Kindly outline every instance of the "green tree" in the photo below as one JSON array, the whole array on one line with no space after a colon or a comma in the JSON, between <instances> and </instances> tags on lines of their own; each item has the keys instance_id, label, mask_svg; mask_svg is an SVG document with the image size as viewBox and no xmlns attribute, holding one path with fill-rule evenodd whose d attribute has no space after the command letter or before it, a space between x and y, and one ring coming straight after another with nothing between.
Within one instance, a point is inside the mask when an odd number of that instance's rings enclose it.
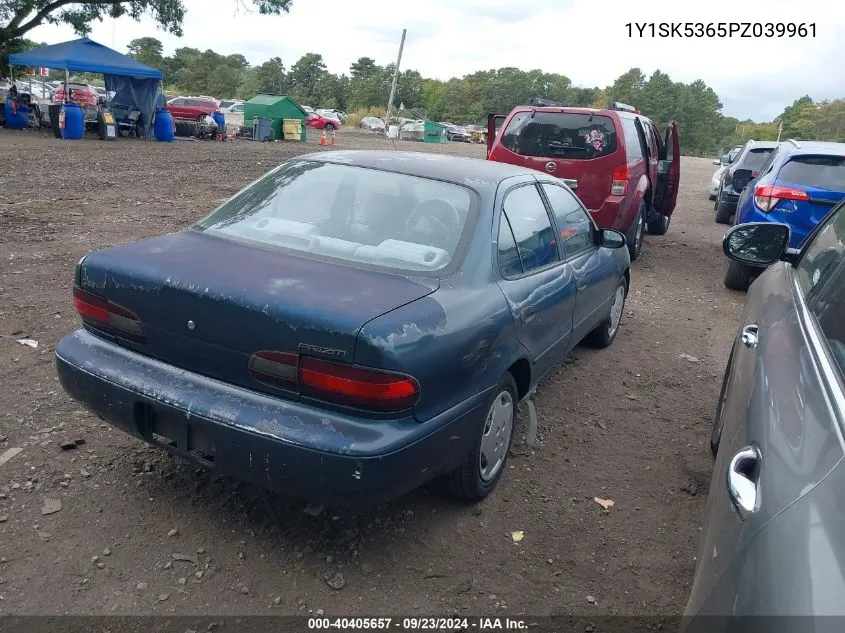
<instances>
[{"instance_id":1,"label":"green tree","mask_svg":"<svg viewBox=\"0 0 845 633\"><path fill-rule=\"evenodd\" d=\"M617 78L611 86L607 88L605 96L609 102L620 102L635 106L635 107L642 102L646 81L645 76L639 68L633 68L628 71Z\"/></svg>"},{"instance_id":2,"label":"green tree","mask_svg":"<svg viewBox=\"0 0 845 633\"><path fill-rule=\"evenodd\" d=\"M235 97L240 79L240 75L238 71L226 63L222 63L215 66L209 75L205 89L201 92L220 98L226 98Z\"/></svg>"},{"instance_id":3,"label":"green tree","mask_svg":"<svg viewBox=\"0 0 845 633\"><path fill-rule=\"evenodd\" d=\"M350 75L352 80L365 79L380 71L381 67L376 65L374 59L367 57L360 57L358 60L350 65Z\"/></svg>"},{"instance_id":4,"label":"green tree","mask_svg":"<svg viewBox=\"0 0 845 633\"><path fill-rule=\"evenodd\" d=\"M306 53L292 66L289 75L291 90L297 100L302 103L310 105L316 99L317 85L327 71L322 55L315 53Z\"/></svg>"},{"instance_id":5,"label":"green tree","mask_svg":"<svg viewBox=\"0 0 845 633\"><path fill-rule=\"evenodd\" d=\"M159 39L152 37L143 37L131 40L127 48L129 55L140 62L152 67L161 69L163 66L163 47L162 43Z\"/></svg>"},{"instance_id":6,"label":"green tree","mask_svg":"<svg viewBox=\"0 0 845 633\"><path fill-rule=\"evenodd\" d=\"M257 84L255 93L248 98L259 93L283 95L288 86L288 79L285 66L282 59L278 57L275 57L256 67L255 74Z\"/></svg>"},{"instance_id":7,"label":"green tree","mask_svg":"<svg viewBox=\"0 0 845 633\"><path fill-rule=\"evenodd\" d=\"M785 138L791 138L799 135L799 130L796 125L798 121L804 118L805 113L808 109L812 110L812 108L815 104L808 94L793 102L792 106L787 106L781 114L773 120L784 125L782 135Z\"/></svg>"},{"instance_id":8,"label":"green tree","mask_svg":"<svg viewBox=\"0 0 845 633\"><path fill-rule=\"evenodd\" d=\"M138 21L145 13L151 15L160 27L181 37L185 10L183 0L91 0L87 1L69 0L0 0L0 49L11 41L25 36L28 32L44 23L70 25L80 36L89 33L91 22L107 17L118 18L126 15ZM264 15L278 15L289 10L292 0L251 0L251 5ZM235 0L235 6L243 5L243 0Z\"/></svg>"}]
</instances>

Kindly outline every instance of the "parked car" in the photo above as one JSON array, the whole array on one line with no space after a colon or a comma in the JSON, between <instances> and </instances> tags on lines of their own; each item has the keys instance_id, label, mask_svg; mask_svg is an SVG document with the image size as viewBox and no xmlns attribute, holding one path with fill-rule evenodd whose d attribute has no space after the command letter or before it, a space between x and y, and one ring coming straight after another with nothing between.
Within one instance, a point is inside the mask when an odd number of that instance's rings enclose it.
<instances>
[{"instance_id":1,"label":"parked car","mask_svg":"<svg viewBox=\"0 0 845 633\"><path fill-rule=\"evenodd\" d=\"M245 102L238 102L230 105L225 108L222 108L221 111L225 114L238 114L243 115L245 110Z\"/></svg>"},{"instance_id":2,"label":"parked car","mask_svg":"<svg viewBox=\"0 0 845 633\"><path fill-rule=\"evenodd\" d=\"M178 97L167 101L166 108L175 119L197 120L204 116L220 111L216 100L196 97Z\"/></svg>"},{"instance_id":3,"label":"parked car","mask_svg":"<svg viewBox=\"0 0 845 633\"><path fill-rule=\"evenodd\" d=\"M714 206L716 223L729 224L734 215L740 195L750 180L756 177L760 168L778 144L777 142L748 140L744 145L742 150L728 168L723 170Z\"/></svg>"},{"instance_id":4,"label":"parked car","mask_svg":"<svg viewBox=\"0 0 845 633\"><path fill-rule=\"evenodd\" d=\"M341 126L341 122L339 120L321 115L316 112L307 112L306 126L310 128L323 129L330 132L331 131L337 129Z\"/></svg>"},{"instance_id":5,"label":"parked car","mask_svg":"<svg viewBox=\"0 0 845 633\"><path fill-rule=\"evenodd\" d=\"M719 165L714 173L708 186L708 194L710 200L716 200L723 173L727 168L739 154L743 146L735 146L728 152L722 155L720 158L713 161L713 165Z\"/></svg>"},{"instance_id":6,"label":"parked car","mask_svg":"<svg viewBox=\"0 0 845 633\"><path fill-rule=\"evenodd\" d=\"M837 202L845 196L845 143L839 143L789 140L780 144L760 168L758 176L751 180L741 194L734 220L735 225L753 222L783 222L791 227L790 252L797 253L812 230ZM762 270L760 266L744 264L728 258L725 274L725 287L744 291Z\"/></svg>"},{"instance_id":7,"label":"parked car","mask_svg":"<svg viewBox=\"0 0 845 633\"><path fill-rule=\"evenodd\" d=\"M159 447L227 475L324 503L353 505L386 502L442 474L459 495L476 501L489 494L505 471L519 400L582 339L598 348L610 345L618 334L629 283L629 258L622 233L598 229L575 195L558 179L529 169L454 156L382 151L337 151L304 155L284 163L247 187L189 229L88 253L76 266L73 297L84 326L60 340L55 354L61 383L70 394L112 424Z\"/></svg>"},{"instance_id":8,"label":"parked car","mask_svg":"<svg viewBox=\"0 0 845 633\"><path fill-rule=\"evenodd\" d=\"M841 499L845 483L845 465L842 434L845 404L845 203L839 202L811 234L798 255L788 252L790 226L779 223L749 223L731 227L724 239L724 252L739 262L771 265L749 288L741 323L725 372L710 441L715 458L695 576L685 615L686 633L722 631L770 631L837 630L836 618L753 618L743 616L825 616L845 614L842 597L845 586L845 516Z\"/></svg>"},{"instance_id":9,"label":"parked car","mask_svg":"<svg viewBox=\"0 0 845 633\"><path fill-rule=\"evenodd\" d=\"M241 100L231 99L219 100L219 105L220 111L225 112L229 110L233 106L240 104L242 105L245 102Z\"/></svg>"},{"instance_id":10,"label":"parked car","mask_svg":"<svg viewBox=\"0 0 845 633\"><path fill-rule=\"evenodd\" d=\"M329 118L333 118L341 122L345 121L347 114L339 110L335 109L317 109L316 113Z\"/></svg>"},{"instance_id":11,"label":"parked car","mask_svg":"<svg viewBox=\"0 0 845 633\"><path fill-rule=\"evenodd\" d=\"M386 129L385 123L382 119L375 117L363 117L360 122L360 126L364 129L375 131L379 131L384 132Z\"/></svg>"},{"instance_id":12,"label":"parked car","mask_svg":"<svg viewBox=\"0 0 845 633\"><path fill-rule=\"evenodd\" d=\"M67 86L70 93L70 101L88 107L97 107L99 98L99 94L96 88L89 84L77 82L68 82ZM62 86L56 89L53 93L53 103L63 103L65 99L65 92L64 83Z\"/></svg>"},{"instance_id":13,"label":"parked car","mask_svg":"<svg viewBox=\"0 0 845 633\"><path fill-rule=\"evenodd\" d=\"M468 143L472 142L472 136L465 128L447 122L443 123L437 123L445 129L447 138L450 141L466 142Z\"/></svg>"},{"instance_id":14,"label":"parked car","mask_svg":"<svg viewBox=\"0 0 845 633\"><path fill-rule=\"evenodd\" d=\"M662 235L666 233L675 207L680 177L680 152L678 134L674 123L669 124L662 141L654 124L631 106L615 103L605 109L575 108L542 100L518 106L508 115L491 115L488 119L487 158L492 161L503 162L529 167L561 178L575 191L600 227L616 229L625 233L632 261L637 258L642 248L646 227L651 234ZM496 133L498 120L503 120L500 132Z\"/></svg>"}]
</instances>

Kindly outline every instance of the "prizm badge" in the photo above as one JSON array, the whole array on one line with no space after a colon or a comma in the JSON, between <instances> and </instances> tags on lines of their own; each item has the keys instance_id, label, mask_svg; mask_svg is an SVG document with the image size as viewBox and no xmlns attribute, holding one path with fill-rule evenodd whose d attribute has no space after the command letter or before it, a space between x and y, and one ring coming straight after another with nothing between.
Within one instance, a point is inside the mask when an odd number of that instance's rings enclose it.
<instances>
[{"instance_id":1,"label":"prizm badge","mask_svg":"<svg viewBox=\"0 0 845 633\"><path fill-rule=\"evenodd\" d=\"M331 348L315 345L302 343L298 344L298 348L303 351L312 352L334 357L345 358L347 354L345 350Z\"/></svg>"}]
</instances>

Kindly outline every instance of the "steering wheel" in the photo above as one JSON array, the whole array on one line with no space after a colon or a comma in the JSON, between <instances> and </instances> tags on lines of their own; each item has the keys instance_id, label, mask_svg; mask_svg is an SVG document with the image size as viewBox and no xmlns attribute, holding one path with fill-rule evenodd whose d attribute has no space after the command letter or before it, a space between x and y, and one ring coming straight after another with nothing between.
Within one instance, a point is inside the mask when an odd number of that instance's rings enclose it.
<instances>
[{"instance_id":1,"label":"steering wheel","mask_svg":"<svg viewBox=\"0 0 845 633\"><path fill-rule=\"evenodd\" d=\"M460 229L460 215L453 205L443 200L433 199L420 203L409 215L406 221L406 231L410 234L423 238L428 246L441 246L449 243L452 238L457 236Z\"/></svg>"}]
</instances>

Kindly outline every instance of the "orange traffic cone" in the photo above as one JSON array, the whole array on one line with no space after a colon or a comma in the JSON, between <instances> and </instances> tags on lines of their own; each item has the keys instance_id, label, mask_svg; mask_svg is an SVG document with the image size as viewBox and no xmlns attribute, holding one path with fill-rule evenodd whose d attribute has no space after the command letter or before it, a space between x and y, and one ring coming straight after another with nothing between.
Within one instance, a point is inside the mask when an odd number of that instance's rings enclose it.
<instances>
[{"instance_id":1,"label":"orange traffic cone","mask_svg":"<svg viewBox=\"0 0 845 633\"><path fill-rule=\"evenodd\" d=\"M320 146L324 146L328 144L325 129L323 129L320 141Z\"/></svg>"},{"instance_id":2,"label":"orange traffic cone","mask_svg":"<svg viewBox=\"0 0 845 633\"><path fill-rule=\"evenodd\" d=\"M336 134L334 130L332 130L331 134L330 145L335 145L336 143Z\"/></svg>"}]
</instances>

